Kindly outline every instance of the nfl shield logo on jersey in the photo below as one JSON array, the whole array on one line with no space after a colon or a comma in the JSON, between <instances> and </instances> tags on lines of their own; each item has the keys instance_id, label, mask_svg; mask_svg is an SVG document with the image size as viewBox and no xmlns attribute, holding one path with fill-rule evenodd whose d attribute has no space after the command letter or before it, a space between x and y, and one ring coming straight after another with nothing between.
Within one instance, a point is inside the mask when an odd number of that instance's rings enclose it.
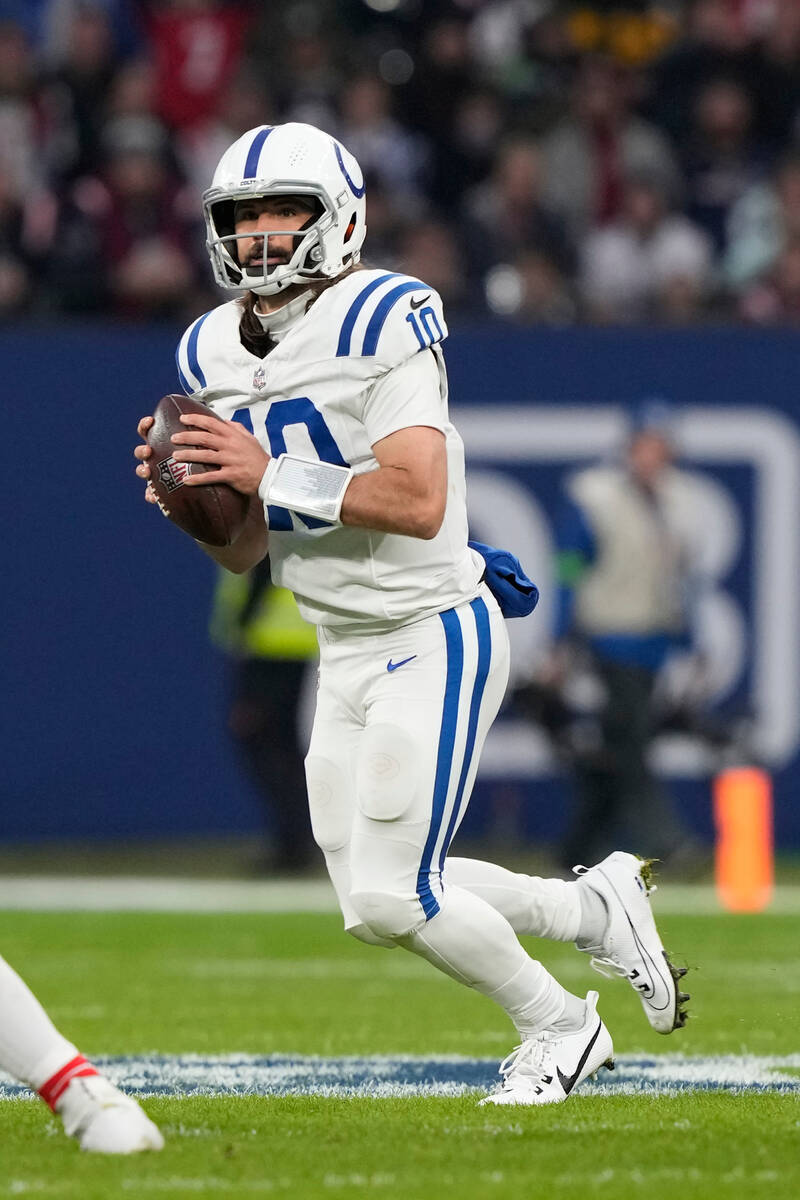
<instances>
[{"instance_id":1,"label":"nfl shield logo on jersey","mask_svg":"<svg viewBox=\"0 0 800 1200\"><path fill-rule=\"evenodd\" d=\"M260 365L256 370L253 377L252 385L255 390L260 390L264 388L266 381L266 374L264 366Z\"/></svg>"}]
</instances>

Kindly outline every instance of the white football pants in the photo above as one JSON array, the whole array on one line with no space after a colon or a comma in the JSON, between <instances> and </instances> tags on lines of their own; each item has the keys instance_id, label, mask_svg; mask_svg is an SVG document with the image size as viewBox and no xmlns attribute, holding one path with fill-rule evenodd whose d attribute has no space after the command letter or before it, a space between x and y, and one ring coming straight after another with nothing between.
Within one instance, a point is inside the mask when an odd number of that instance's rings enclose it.
<instances>
[{"instance_id":1,"label":"white football pants","mask_svg":"<svg viewBox=\"0 0 800 1200\"><path fill-rule=\"evenodd\" d=\"M532 881L486 864L461 860L453 877L445 864L448 848L466 810L484 740L500 706L508 678L508 641L503 619L492 595L484 586L476 600L388 633L363 636L320 629L320 683L315 721L306 766L311 819L315 839L321 847L349 932L367 942L408 947L454 978L493 998L506 1010L523 1038L551 1025L577 1003L520 944L503 908L518 915L518 926L537 921L564 939L577 935L581 907L573 885L557 881Z\"/></svg>"}]
</instances>

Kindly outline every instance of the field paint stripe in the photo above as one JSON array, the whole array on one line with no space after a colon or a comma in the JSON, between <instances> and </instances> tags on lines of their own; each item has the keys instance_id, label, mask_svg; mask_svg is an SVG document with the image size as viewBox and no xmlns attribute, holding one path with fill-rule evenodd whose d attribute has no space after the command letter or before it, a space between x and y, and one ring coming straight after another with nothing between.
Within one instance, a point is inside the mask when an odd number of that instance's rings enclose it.
<instances>
[{"instance_id":1,"label":"field paint stripe","mask_svg":"<svg viewBox=\"0 0 800 1200\"><path fill-rule=\"evenodd\" d=\"M277 1055L262 1057L243 1055L213 1056L184 1055L93 1059L97 1066L127 1091L139 1096L244 1095L309 1095L339 1097L453 1096L490 1089L498 1082L497 1061L454 1056L382 1056L333 1058ZM646 1094L676 1094L689 1091L771 1092L800 1095L800 1076L789 1072L800 1070L800 1053L783 1056L711 1056L705 1057L620 1055L613 1072L601 1071L596 1083L584 1082L579 1092L584 1095ZM0 1099L28 1098L32 1093L11 1078L0 1073Z\"/></svg>"},{"instance_id":2,"label":"field paint stripe","mask_svg":"<svg viewBox=\"0 0 800 1200\"><path fill-rule=\"evenodd\" d=\"M42 911L146 911L214 913L259 912L337 912L338 907L332 887L326 879L299 881L259 881L130 876L4 876L0 881L0 909Z\"/></svg>"},{"instance_id":3,"label":"field paint stripe","mask_svg":"<svg viewBox=\"0 0 800 1200\"><path fill-rule=\"evenodd\" d=\"M0 880L0 909L22 911L139 911L236 913L241 912L337 912L338 908L333 890L327 879L264 881L131 876L26 875L4 875ZM666 882L653 899L654 915L720 915L721 909L711 885L673 884ZM778 885L771 905L764 915L800 915L800 885Z\"/></svg>"}]
</instances>

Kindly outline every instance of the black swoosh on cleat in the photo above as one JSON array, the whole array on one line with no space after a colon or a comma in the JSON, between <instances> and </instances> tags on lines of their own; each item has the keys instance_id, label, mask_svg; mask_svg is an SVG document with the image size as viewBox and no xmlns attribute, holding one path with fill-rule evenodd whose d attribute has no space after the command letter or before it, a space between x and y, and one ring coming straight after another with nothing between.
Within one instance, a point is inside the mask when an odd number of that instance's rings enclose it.
<instances>
[{"instance_id":1,"label":"black swoosh on cleat","mask_svg":"<svg viewBox=\"0 0 800 1200\"><path fill-rule=\"evenodd\" d=\"M557 1072L559 1081L565 1094L568 1095L574 1087L592 1048L599 1035L602 1023L598 1020L598 1025L592 1038L585 1049L574 1073L570 1076L565 1076L558 1067Z\"/></svg>"},{"instance_id":2,"label":"black swoosh on cleat","mask_svg":"<svg viewBox=\"0 0 800 1200\"><path fill-rule=\"evenodd\" d=\"M421 307L421 305L430 299L430 292L424 297L416 302L412 297L410 303L411 308L415 310Z\"/></svg>"}]
</instances>

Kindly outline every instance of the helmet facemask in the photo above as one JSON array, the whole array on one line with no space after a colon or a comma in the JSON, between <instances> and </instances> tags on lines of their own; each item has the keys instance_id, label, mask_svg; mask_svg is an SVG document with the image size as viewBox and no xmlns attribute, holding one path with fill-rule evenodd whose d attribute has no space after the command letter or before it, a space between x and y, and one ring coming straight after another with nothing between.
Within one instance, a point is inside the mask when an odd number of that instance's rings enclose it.
<instances>
[{"instance_id":1,"label":"helmet facemask","mask_svg":"<svg viewBox=\"0 0 800 1200\"><path fill-rule=\"evenodd\" d=\"M203 205L207 231L207 245L217 283L228 289L246 289L262 295L274 295L292 285L333 277L345 268L346 261L330 262L325 238L337 224L337 212L327 193L318 188L306 189L288 183L284 186L279 184L226 191L212 188L204 194ZM236 234L233 226L236 201L282 196L294 196L312 201L319 212L311 214L299 230L271 229ZM294 238L294 249L288 261L268 268L269 240L274 237ZM256 245L250 257L261 257L262 269L249 269L239 261L237 244L244 239L261 243L261 254ZM349 261L358 261L356 253Z\"/></svg>"}]
</instances>

